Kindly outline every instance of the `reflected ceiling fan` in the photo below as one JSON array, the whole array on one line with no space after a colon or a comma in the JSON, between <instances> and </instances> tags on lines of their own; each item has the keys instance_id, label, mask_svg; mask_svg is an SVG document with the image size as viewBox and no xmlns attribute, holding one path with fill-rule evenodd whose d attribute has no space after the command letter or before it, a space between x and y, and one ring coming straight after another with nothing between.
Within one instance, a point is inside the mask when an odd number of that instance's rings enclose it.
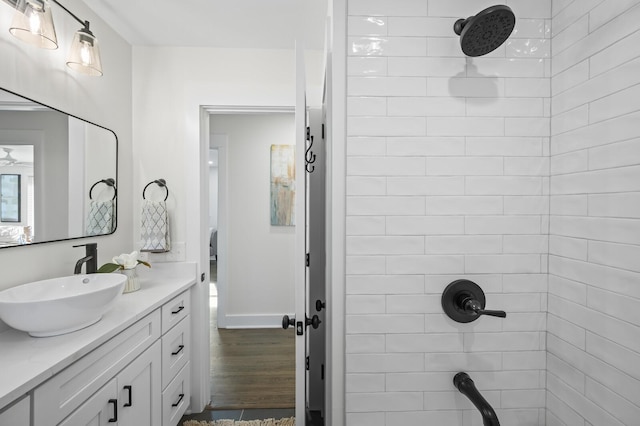
<instances>
[{"instance_id":1,"label":"reflected ceiling fan","mask_svg":"<svg viewBox=\"0 0 640 426\"><path fill-rule=\"evenodd\" d=\"M5 156L0 158L0 166L31 166L34 164L31 162L26 162L20 161L11 155L11 153L15 149L5 147L1 149L7 154Z\"/></svg>"}]
</instances>

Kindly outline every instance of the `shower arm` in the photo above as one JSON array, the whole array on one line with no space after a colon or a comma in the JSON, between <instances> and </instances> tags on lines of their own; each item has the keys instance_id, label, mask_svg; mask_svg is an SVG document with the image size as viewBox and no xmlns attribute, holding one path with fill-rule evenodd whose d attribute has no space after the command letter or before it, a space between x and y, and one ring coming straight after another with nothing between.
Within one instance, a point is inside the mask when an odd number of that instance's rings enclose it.
<instances>
[{"instance_id":1,"label":"shower arm","mask_svg":"<svg viewBox=\"0 0 640 426\"><path fill-rule=\"evenodd\" d=\"M484 426L500 426L498 418L494 410L477 389L473 381L469 376L469 375L463 372L459 372L454 377L453 382L457 389L469 399L480 412L482 416Z\"/></svg>"}]
</instances>

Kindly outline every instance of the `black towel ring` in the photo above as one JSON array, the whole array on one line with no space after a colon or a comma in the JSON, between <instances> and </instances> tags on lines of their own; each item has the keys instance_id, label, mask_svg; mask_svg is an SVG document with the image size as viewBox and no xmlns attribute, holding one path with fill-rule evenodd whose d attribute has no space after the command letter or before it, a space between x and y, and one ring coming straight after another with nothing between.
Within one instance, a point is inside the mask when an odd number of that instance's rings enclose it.
<instances>
[{"instance_id":1,"label":"black towel ring","mask_svg":"<svg viewBox=\"0 0 640 426\"><path fill-rule=\"evenodd\" d=\"M150 185L155 183L156 184L160 187L164 187L166 191L166 195L164 199L165 202L168 198L169 192L165 179L161 178L148 183L144 188L143 191L143 199L147 200L146 199L145 194L146 190Z\"/></svg>"},{"instance_id":2,"label":"black towel ring","mask_svg":"<svg viewBox=\"0 0 640 426\"><path fill-rule=\"evenodd\" d=\"M117 188L115 185L115 180L112 178L106 178L108 179L103 179L94 183L91 187L89 193L89 197L91 201L92 199L92 191L94 187L101 183L103 183L110 187L114 188L114 194L112 200L114 200L117 196Z\"/></svg>"}]
</instances>

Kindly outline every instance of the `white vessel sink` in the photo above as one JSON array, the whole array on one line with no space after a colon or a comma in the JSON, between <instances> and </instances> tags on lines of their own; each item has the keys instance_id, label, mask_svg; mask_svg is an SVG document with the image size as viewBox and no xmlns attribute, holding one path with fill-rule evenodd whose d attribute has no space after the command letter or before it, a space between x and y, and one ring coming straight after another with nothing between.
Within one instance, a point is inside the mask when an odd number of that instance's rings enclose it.
<instances>
[{"instance_id":1,"label":"white vessel sink","mask_svg":"<svg viewBox=\"0 0 640 426\"><path fill-rule=\"evenodd\" d=\"M116 301L122 293L126 279L125 275L113 273L104 274L74 275L34 282L14 287L0 292L0 319L13 328L24 331L35 337L43 337L59 335L75 331L93 324L100 320L103 314L113 307Z\"/></svg>"}]
</instances>

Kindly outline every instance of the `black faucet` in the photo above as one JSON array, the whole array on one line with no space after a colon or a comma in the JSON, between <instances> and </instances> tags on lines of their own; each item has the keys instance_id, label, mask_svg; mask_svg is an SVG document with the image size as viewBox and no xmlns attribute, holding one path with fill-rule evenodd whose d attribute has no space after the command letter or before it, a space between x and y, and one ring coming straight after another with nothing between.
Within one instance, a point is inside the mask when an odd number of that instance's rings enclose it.
<instances>
[{"instance_id":1,"label":"black faucet","mask_svg":"<svg viewBox=\"0 0 640 426\"><path fill-rule=\"evenodd\" d=\"M500 426L498 418L494 410L491 406L476 388L474 383L467 373L463 372L459 372L454 377L453 382L456 388L472 402L480 412L482 416L484 426Z\"/></svg>"},{"instance_id":2,"label":"black faucet","mask_svg":"<svg viewBox=\"0 0 640 426\"><path fill-rule=\"evenodd\" d=\"M77 261L74 270L74 274L81 274L82 264L86 263L86 274L96 273L98 268L97 265L97 243L87 243L89 244L75 245L72 247L80 247L84 246L86 251L85 256Z\"/></svg>"}]
</instances>

